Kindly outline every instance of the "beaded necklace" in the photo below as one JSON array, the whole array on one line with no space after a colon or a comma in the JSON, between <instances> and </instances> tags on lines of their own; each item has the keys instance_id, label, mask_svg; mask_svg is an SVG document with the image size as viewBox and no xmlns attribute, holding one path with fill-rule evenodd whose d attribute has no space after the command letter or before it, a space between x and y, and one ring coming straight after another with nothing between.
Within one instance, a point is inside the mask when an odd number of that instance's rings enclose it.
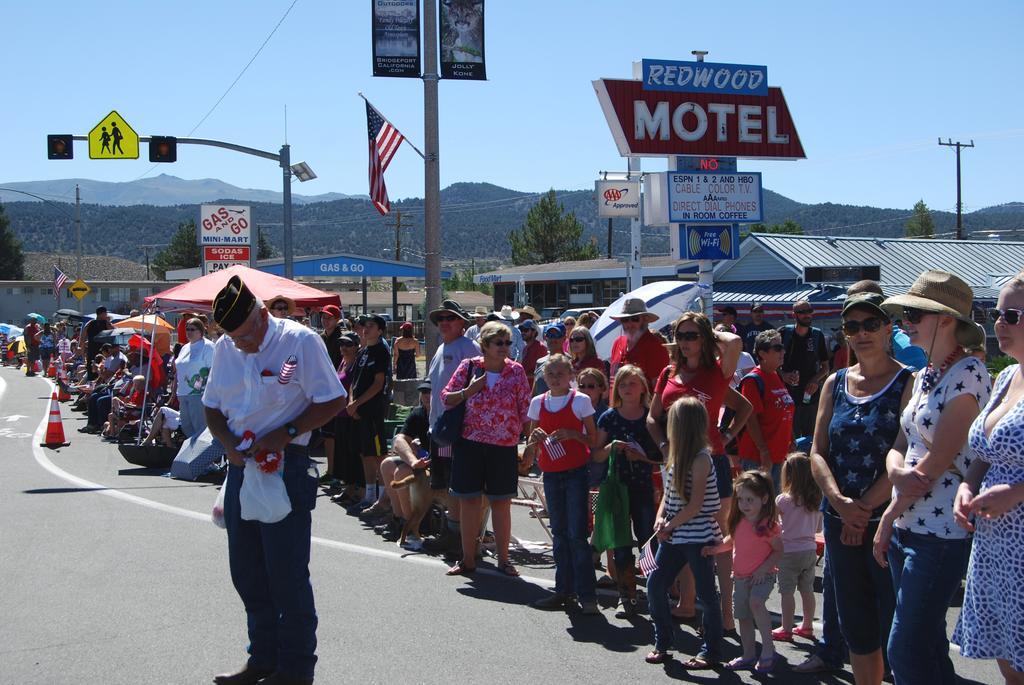
<instances>
[{"instance_id":1,"label":"beaded necklace","mask_svg":"<svg viewBox=\"0 0 1024 685\"><path fill-rule=\"evenodd\" d=\"M961 355L962 351L956 347L947 357L940 367L937 370L930 362L923 372L922 379L922 392L927 393L934 388L940 378L945 372Z\"/></svg>"}]
</instances>

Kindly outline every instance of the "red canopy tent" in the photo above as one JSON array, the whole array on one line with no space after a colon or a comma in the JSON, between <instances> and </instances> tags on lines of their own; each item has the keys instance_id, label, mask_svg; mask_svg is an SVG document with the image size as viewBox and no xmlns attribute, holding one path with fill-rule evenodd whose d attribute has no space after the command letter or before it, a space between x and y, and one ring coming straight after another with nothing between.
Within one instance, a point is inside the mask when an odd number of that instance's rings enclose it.
<instances>
[{"instance_id":1,"label":"red canopy tent","mask_svg":"<svg viewBox=\"0 0 1024 685\"><path fill-rule=\"evenodd\" d=\"M278 276L240 265L236 265L182 284L146 298L144 302L147 308L156 307L164 311L212 310L213 300L232 276L238 275L255 296L265 301L277 296L284 296L294 301L296 306L302 308L320 308L332 304L340 307L341 301L337 294L324 291Z\"/></svg>"}]
</instances>

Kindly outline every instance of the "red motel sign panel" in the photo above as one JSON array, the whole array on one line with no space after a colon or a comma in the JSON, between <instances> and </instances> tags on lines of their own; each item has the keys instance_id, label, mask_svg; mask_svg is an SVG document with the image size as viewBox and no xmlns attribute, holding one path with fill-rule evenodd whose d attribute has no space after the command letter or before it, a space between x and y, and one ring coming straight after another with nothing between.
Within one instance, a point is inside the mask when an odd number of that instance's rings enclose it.
<instances>
[{"instance_id":1,"label":"red motel sign panel","mask_svg":"<svg viewBox=\"0 0 1024 685\"><path fill-rule=\"evenodd\" d=\"M681 155L717 157L799 159L806 157L781 89L771 86L766 96L713 93L688 93L644 90L642 81L602 79L592 82L621 156L662 156Z\"/></svg>"}]
</instances>

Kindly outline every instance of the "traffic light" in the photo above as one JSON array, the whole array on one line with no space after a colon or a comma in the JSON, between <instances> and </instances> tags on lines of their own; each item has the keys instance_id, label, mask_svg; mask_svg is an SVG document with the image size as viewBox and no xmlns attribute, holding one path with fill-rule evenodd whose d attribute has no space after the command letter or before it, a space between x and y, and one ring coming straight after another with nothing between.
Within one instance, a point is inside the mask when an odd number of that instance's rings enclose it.
<instances>
[{"instance_id":1,"label":"traffic light","mask_svg":"<svg viewBox=\"0 0 1024 685\"><path fill-rule=\"evenodd\" d=\"M168 163L176 161L176 149L177 141L176 137L168 136L151 136L149 144L149 162L163 162Z\"/></svg>"},{"instance_id":2,"label":"traffic light","mask_svg":"<svg viewBox=\"0 0 1024 685\"><path fill-rule=\"evenodd\" d=\"M73 136L70 134L51 134L47 136L48 159L73 159Z\"/></svg>"}]
</instances>

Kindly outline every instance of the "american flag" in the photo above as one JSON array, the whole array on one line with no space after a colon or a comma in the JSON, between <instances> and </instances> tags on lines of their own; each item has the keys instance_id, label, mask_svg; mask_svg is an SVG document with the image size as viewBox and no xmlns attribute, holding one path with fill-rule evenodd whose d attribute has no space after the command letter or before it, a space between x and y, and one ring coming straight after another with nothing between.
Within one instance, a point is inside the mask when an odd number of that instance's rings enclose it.
<instances>
[{"instance_id":1,"label":"american flag","mask_svg":"<svg viewBox=\"0 0 1024 685\"><path fill-rule=\"evenodd\" d=\"M560 441L554 439L549 436L543 443L545 450L550 460L554 461L566 456L566 452Z\"/></svg>"},{"instance_id":2,"label":"american flag","mask_svg":"<svg viewBox=\"0 0 1024 685\"><path fill-rule=\"evenodd\" d=\"M641 572L645 577L649 577L652 572L658 569L658 565L655 558L655 551L652 546L654 539L653 535L643 546L640 551L640 555L638 561L638 565Z\"/></svg>"},{"instance_id":3,"label":"american flag","mask_svg":"<svg viewBox=\"0 0 1024 685\"><path fill-rule=\"evenodd\" d=\"M59 300L60 296L60 292L65 283L69 282L69 277L56 266L54 266L54 292L55 298Z\"/></svg>"},{"instance_id":4,"label":"american flag","mask_svg":"<svg viewBox=\"0 0 1024 685\"><path fill-rule=\"evenodd\" d=\"M452 458L452 445L446 445L444 446L439 446L437 451L438 457L445 458Z\"/></svg>"},{"instance_id":5,"label":"american flag","mask_svg":"<svg viewBox=\"0 0 1024 685\"><path fill-rule=\"evenodd\" d=\"M283 385L288 384L290 381L294 373L297 366L297 360L295 356L291 355L285 361L280 370L278 377L278 382Z\"/></svg>"},{"instance_id":6,"label":"american flag","mask_svg":"<svg viewBox=\"0 0 1024 685\"><path fill-rule=\"evenodd\" d=\"M382 215L389 214L390 206L383 174L404 139L403 135L374 108L367 101L366 108L368 127L369 149L369 181L371 201Z\"/></svg>"}]
</instances>

